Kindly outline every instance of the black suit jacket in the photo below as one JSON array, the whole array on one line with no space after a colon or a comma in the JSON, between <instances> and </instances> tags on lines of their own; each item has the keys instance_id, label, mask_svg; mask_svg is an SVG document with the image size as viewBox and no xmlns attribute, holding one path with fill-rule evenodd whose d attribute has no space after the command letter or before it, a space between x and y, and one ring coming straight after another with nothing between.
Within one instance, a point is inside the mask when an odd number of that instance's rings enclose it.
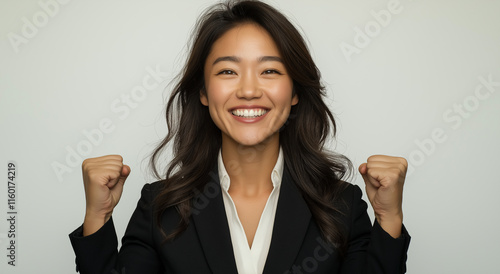
<instances>
[{"instance_id":1,"label":"black suit jacket","mask_svg":"<svg viewBox=\"0 0 500 274\"><path fill-rule=\"evenodd\" d=\"M162 244L162 235L156 224L152 206L152 202L160 187L159 183L147 184L143 187L140 200L132 216L122 241L122 248L117 252L117 239L112 218L99 231L83 238L81 226L69 235L76 257L77 270L83 273L101 273L130 274L141 273L232 274L237 272L217 171L210 172L211 179L202 193L198 193L193 205L193 213L187 230L173 241ZM338 250L324 241L307 205L291 178L285 166L270 247L263 274L307 273L352 274L362 273L397 274L406 272L406 256L410 238L404 227L400 238L394 239L381 228L376 221L372 227L367 212L367 205L361 198L362 193L359 187L350 184L343 193L345 214L341 217L349 232L349 246L344 258L340 258ZM162 226L169 232L177 226L179 219L178 213L173 208L166 211L162 220Z\"/></svg>"}]
</instances>

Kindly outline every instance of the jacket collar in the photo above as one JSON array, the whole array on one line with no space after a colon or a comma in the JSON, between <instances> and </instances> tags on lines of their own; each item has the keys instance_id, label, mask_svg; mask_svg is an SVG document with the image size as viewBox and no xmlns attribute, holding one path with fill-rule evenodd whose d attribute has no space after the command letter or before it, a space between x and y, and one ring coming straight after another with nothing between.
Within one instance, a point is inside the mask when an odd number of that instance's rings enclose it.
<instances>
[{"instance_id":1,"label":"jacket collar","mask_svg":"<svg viewBox=\"0 0 500 274\"><path fill-rule=\"evenodd\" d=\"M270 247L263 273L266 274L282 273L291 268L300 249L308 228L311 217L311 213L306 203L291 177L290 173L285 165L280 193L274 224L272 238Z\"/></svg>"},{"instance_id":2,"label":"jacket collar","mask_svg":"<svg viewBox=\"0 0 500 274\"><path fill-rule=\"evenodd\" d=\"M198 235L207 261L213 273L238 273L233 252L231 238L223 201L219 178L217 171L217 164L209 174L210 180L205 186L202 192L197 194L193 203L193 221Z\"/></svg>"},{"instance_id":3,"label":"jacket collar","mask_svg":"<svg viewBox=\"0 0 500 274\"><path fill-rule=\"evenodd\" d=\"M208 263L213 273L237 273L228 223L224 207L217 166L210 172L210 181L206 184L202 193L198 193L193 204L193 221ZM292 266L301 246L311 218L311 213L290 175L285 164L273 230L271 243L263 273L268 274L282 273Z\"/></svg>"}]
</instances>

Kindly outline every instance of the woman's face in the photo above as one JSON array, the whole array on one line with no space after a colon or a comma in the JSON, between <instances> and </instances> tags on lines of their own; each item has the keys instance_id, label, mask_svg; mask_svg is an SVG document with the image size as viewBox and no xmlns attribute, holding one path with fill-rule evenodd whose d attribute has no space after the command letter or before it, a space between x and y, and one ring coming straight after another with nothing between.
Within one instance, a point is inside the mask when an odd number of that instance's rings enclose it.
<instances>
[{"instance_id":1,"label":"woman's face","mask_svg":"<svg viewBox=\"0 0 500 274\"><path fill-rule=\"evenodd\" d=\"M286 122L292 106L298 103L298 95L292 96L293 83L285 68L278 50L271 36L262 28L254 24L246 23L230 29L213 44L211 51L206 60L204 68L205 84L205 91L200 92L200 99L203 105L208 106L211 117L214 122L222 132L223 142L230 140L242 145L249 146L256 145L270 138L278 138L279 129Z\"/></svg>"}]
</instances>

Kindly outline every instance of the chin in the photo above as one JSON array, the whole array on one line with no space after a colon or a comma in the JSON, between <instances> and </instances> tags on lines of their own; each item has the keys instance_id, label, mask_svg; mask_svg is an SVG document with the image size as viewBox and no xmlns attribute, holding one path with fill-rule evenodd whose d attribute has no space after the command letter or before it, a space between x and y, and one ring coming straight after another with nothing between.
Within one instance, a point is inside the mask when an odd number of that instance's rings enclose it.
<instances>
[{"instance_id":1,"label":"chin","mask_svg":"<svg viewBox=\"0 0 500 274\"><path fill-rule=\"evenodd\" d=\"M255 138L248 138L246 139L240 140L236 140L238 144L242 145L243 146L255 146L261 144L264 140L259 139Z\"/></svg>"},{"instance_id":2,"label":"chin","mask_svg":"<svg viewBox=\"0 0 500 274\"><path fill-rule=\"evenodd\" d=\"M241 146L248 146L248 147L260 145L268 143L275 138L279 138L277 131L273 134L268 131L264 130L241 130L234 132L232 132L237 134L224 134L227 139Z\"/></svg>"},{"instance_id":3,"label":"chin","mask_svg":"<svg viewBox=\"0 0 500 274\"><path fill-rule=\"evenodd\" d=\"M261 136L246 136L246 138L240 138L237 140L236 140L240 145L247 146L255 146L265 144L271 141L271 140L274 135L270 135L272 136L266 136L265 138Z\"/></svg>"}]
</instances>

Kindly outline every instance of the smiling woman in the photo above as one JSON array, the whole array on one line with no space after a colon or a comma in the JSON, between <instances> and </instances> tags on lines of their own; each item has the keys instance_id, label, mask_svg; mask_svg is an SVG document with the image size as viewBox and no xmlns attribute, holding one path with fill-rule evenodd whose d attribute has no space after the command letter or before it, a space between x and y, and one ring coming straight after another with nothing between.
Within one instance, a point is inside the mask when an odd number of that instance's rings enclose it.
<instances>
[{"instance_id":1,"label":"smiling woman","mask_svg":"<svg viewBox=\"0 0 500 274\"><path fill-rule=\"evenodd\" d=\"M279 11L259 1L232 1L211 7L198 22L188 60L167 104L166 115L169 133L151 156L151 164L160 181L144 186L141 198L129 224L118 254L115 232L111 215L122 194L123 185L131 170L119 155L111 155L85 160L82 165L86 197L86 213L83 225L69 235L77 257L77 267L83 273L109 273L118 269L132 273L404 273L406 258L410 237L402 224L402 192L407 166L406 159L382 155L373 155L358 168L365 181L368 197L374 209L376 219L372 227L359 188L344 181L353 166L346 157L326 150L323 143L330 137L334 137L336 129L335 120L323 100L324 90L321 84L320 74L299 32ZM163 176L157 162L169 142L173 142L174 157Z\"/></svg>"},{"instance_id":2,"label":"smiling woman","mask_svg":"<svg viewBox=\"0 0 500 274\"><path fill-rule=\"evenodd\" d=\"M292 96L293 83L291 78L288 74L279 52L273 40L265 30L257 25L248 23L235 27L228 31L214 43L205 63L204 75L205 81L205 89L201 91L201 102L208 107L213 121L222 133L223 152L237 151L237 145L253 146L261 143L266 139L274 139L275 144L279 143L279 130L288 118L291 106L297 104L298 100L297 94ZM233 147L223 146L230 143Z\"/></svg>"}]
</instances>

